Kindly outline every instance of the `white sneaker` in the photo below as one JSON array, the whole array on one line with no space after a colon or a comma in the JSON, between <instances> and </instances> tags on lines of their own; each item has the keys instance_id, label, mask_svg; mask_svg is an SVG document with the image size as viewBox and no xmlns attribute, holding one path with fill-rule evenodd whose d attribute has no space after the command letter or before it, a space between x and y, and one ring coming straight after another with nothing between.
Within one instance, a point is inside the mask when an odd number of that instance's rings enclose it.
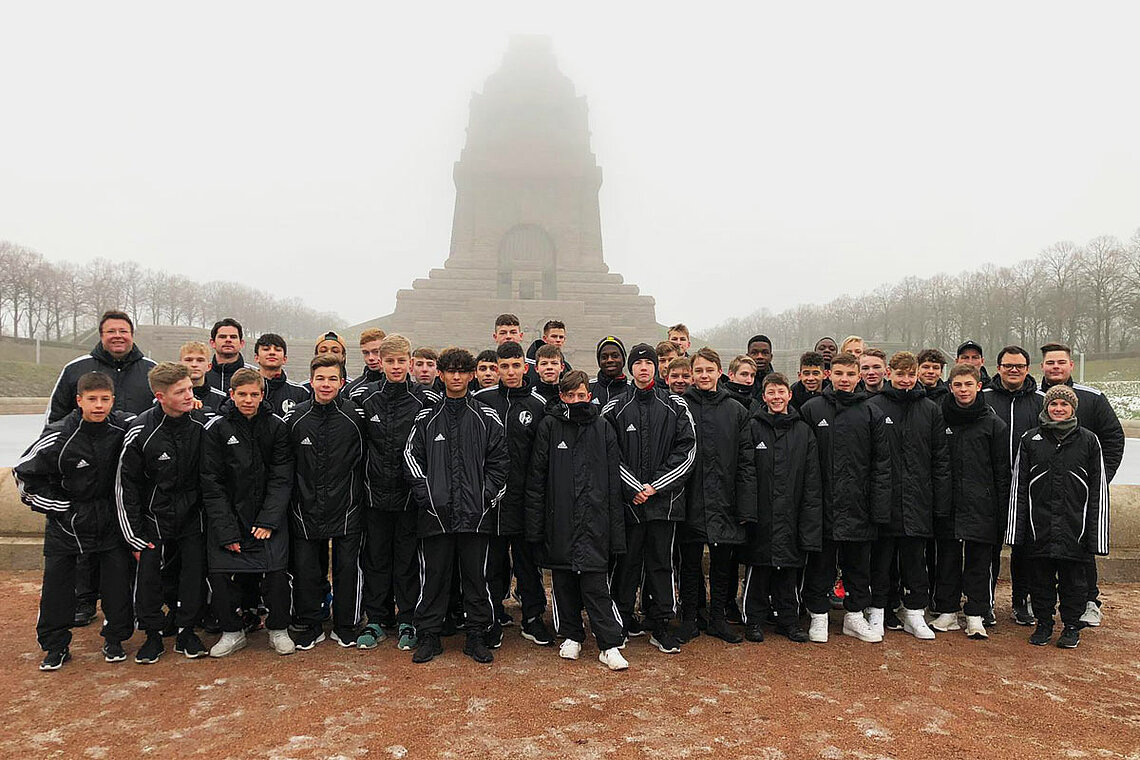
<instances>
[{"instance_id":1,"label":"white sneaker","mask_svg":"<svg viewBox=\"0 0 1140 760\"><path fill-rule=\"evenodd\" d=\"M268 631L270 646L280 655L287 655L292 654L297 650L294 641L289 635L286 629Z\"/></svg>"},{"instance_id":2,"label":"white sneaker","mask_svg":"<svg viewBox=\"0 0 1140 760\"><path fill-rule=\"evenodd\" d=\"M988 639L988 634L985 629L982 616L966 616L966 635L972 639Z\"/></svg>"},{"instance_id":3,"label":"white sneaker","mask_svg":"<svg viewBox=\"0 0 1140 760\"><path fill-rule=\"evenodd\" d=\"M878 608L870 607L863 611L871 627L880 638L883 638L885 634L884 620L885 612L885 608Z\"/></svg>"},{"instance_id":4,"label":"white sneaker","mask_svg":"<svg viewBox=\"0 0 1140 760\"><path fill-rule=\"evenodd\" d=\"M579 658L581 650L581 643L567 638L560 647L559 656L564 659L575 660Z\"/></svg>"},{"instance_id":5,"label":"white sneaker","mask_svg":"<svg viewBox=\"0 0 1140 760\"><path fill-rule=\"evenodd\" d=\"M828 630L829 618L828 614L817 614L813 613L810 615L809 634L809 641L817 643L826 643L828 640Z\"/></svg>"},{"instance_id":6,"label":"white sneaker","mask_svg":"<svg viewBox=\"0 0 1140 760\"><path fill-rule=\"evenodd\" d=\"M935 634L926 623L923 610L913 610L904 608L902 618L904 631L912 635L921 640L934 640Z\"/></svg>"},{"instance_id":7,"label":"white sneaker","mask_svg":"<svg viewBox=\"0 0 1140 760\"><path fill-rule=\"evenodd\" d=\"M866 642L873 643L880 643L883 639L883 635L878 634L861 612L846 612L842 631L844 635L852 636Z\"/></svg>"},{"instance_id":8,"label":"white sneaker","mask_svg":"<svg viewBox=\"0 0 1140 760\"><path fill-rule=\"evenodd\" d=\"M232 654L247 646L247 638L244 631L236 632L223 632L222 636L209 651L210 656L216 658L221 658Z\"/></svg>"},{"instance_id":9,"label":"white sneaker","mask_svg":"<svg viewBox=\"0 0 1140 760\"><path fill-rule=\"evenodd\" d=\"M1090 601L1086 603L1086 608L1084 612L1080 617L1080 621L1091 627L1096 627L1101 625L1103 616L1101 609L1095 602Z\"/></svg>"},{"instance_id":10,"label":"white sneaker","mask_svg":"<svg viewBox=\"0 0 1140 760\"><path fill-rule=\"evenodd\" d=\"M614 671L627 669L629 665L628 661L624 658L618 648L614 647L603 651L599 655L599 661L606 665L609 669Z\"/></svg>"},{"instance_id":11,"label":"white sneaker","mask_svg":"<svg viewBox=\"0 0 1140 760\"><path fill-rule=\"evenodd\" d=\"M928 626L938 632L946 632L960 630L960 626L957 613L940 613Z\"/></svg>"}]
</instances>

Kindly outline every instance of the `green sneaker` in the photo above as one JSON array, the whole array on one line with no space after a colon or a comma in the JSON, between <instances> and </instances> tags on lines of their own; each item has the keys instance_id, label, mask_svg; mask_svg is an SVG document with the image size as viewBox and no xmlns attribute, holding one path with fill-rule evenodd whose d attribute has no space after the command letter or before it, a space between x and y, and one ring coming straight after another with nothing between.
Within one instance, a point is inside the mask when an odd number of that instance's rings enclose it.
<instances>
[{"instance_id":1,"label":"green sneaker","mask_svg":"<svg viewBox=\"0 0 1140 760\"><path fill-rule=\"evenodd\" d=\"M372 649L377 647L379 643L385 639L386 635L382 628L377 624L367 624L356 640L356 646L361 649Z\"/></svg>"},{"instance_id":2,"label":"green sneaker","mask_svg":"<svg viewBox=\"0 0 1140 760\"><path fill-rule=\"evenodd\" d=\"M399 631L398 649L405 651L410 651L416 649L418 642L416 631L413 625L405 624L399 624L398 633Z\"/></svg>"}]
</instances>

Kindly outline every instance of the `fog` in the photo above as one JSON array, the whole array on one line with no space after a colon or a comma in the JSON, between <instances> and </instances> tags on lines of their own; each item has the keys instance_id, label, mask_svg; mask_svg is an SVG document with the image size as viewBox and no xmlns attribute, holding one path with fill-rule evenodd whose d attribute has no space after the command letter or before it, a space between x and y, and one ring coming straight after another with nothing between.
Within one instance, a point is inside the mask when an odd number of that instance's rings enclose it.
<instances>
[{"instance_id":1,"label":"fog","mask_svg":"<svg viewBox=\"0 0 1140 760\"><path fill-rule=\"evenodd\" d=\"M511 33L548 33L562 70L589 102L593 149L604 175L600 201L607 264L657 299L657 320L705 326L767 306L775 310L872 288L884 280L1019 261L1056 241L1110 234L1127 239L1140 224L1140 107L1134 93L1140 55L1135 36L1140 10L1135 4L926 4L690 5L681 13L641 4L484 3L403 8L371 3L329 5L208 3L10 4L0 12L0 69L6 73L0 110L0 238L34 248L53 260L127 259L204 279L235 278L337 312L350 323L389 313L397 291L447 258L454 191L450 173L463 145L469 99L499 64Z\"/></svg>"}]
</instances>

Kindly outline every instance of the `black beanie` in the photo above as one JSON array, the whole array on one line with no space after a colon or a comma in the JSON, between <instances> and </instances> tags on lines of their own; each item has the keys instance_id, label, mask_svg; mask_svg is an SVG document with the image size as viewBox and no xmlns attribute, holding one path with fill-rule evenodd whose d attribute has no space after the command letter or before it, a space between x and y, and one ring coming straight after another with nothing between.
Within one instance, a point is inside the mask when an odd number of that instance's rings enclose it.
<instances>
[{"instance_id":1,"label":"black beanie","mask_svg":"<svg viewBox=\"0 0 1140 760\"><path fill-rule=\"evenodd\" d=\"M628 356L627 368L632 372L633 364L638 360L651 360L655 368L655 376L659 371L659 361L655 349L647 344L641 343L632 347Z\"/></svg>"},{"instance_id":2,"label":"black beanie","mask_svg":"<svg viewBox=\"0 0 1140 760\"><path fill-rule=\"evenodd\" d=\"M622 356L624 362L626 355L626 350L621 340L615 336L609 335L602 338L598 343L596 349L596 357L598 365L600 366L600 356L604 347L608 345L614 345L618 349Z\"/></svg>"},{"instance_id":3,"label":"black beanie","mask_svg":"<svg viewBox=\"0 0 1140 760\"><path fill-rule=\"evenodd\" d=\"M748 341L746 345L746 349L754 343L760 341L767 343L772 349L773 345L769 337L763 334L758 334L751 337Z\"/></svg>"}]
</instances>

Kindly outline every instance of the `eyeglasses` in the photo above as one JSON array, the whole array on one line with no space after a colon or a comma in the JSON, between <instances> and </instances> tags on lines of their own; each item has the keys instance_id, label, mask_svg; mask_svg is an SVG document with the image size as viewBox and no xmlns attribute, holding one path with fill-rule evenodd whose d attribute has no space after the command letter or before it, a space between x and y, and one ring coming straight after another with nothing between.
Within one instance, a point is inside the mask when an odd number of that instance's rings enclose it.
<instances>
[{"instance_id":1,"label":"eyeglasses","mask_svg":"<svg viewBox=\"0 0 1140 760\"><path fill-rule=\"evenodd\" d=\"M1017 364L1001 363L998 365L1000 369L1004 369L1008 371L1024 371L1028 368L1028 364Z\"/></svg>"}]
</instances>

